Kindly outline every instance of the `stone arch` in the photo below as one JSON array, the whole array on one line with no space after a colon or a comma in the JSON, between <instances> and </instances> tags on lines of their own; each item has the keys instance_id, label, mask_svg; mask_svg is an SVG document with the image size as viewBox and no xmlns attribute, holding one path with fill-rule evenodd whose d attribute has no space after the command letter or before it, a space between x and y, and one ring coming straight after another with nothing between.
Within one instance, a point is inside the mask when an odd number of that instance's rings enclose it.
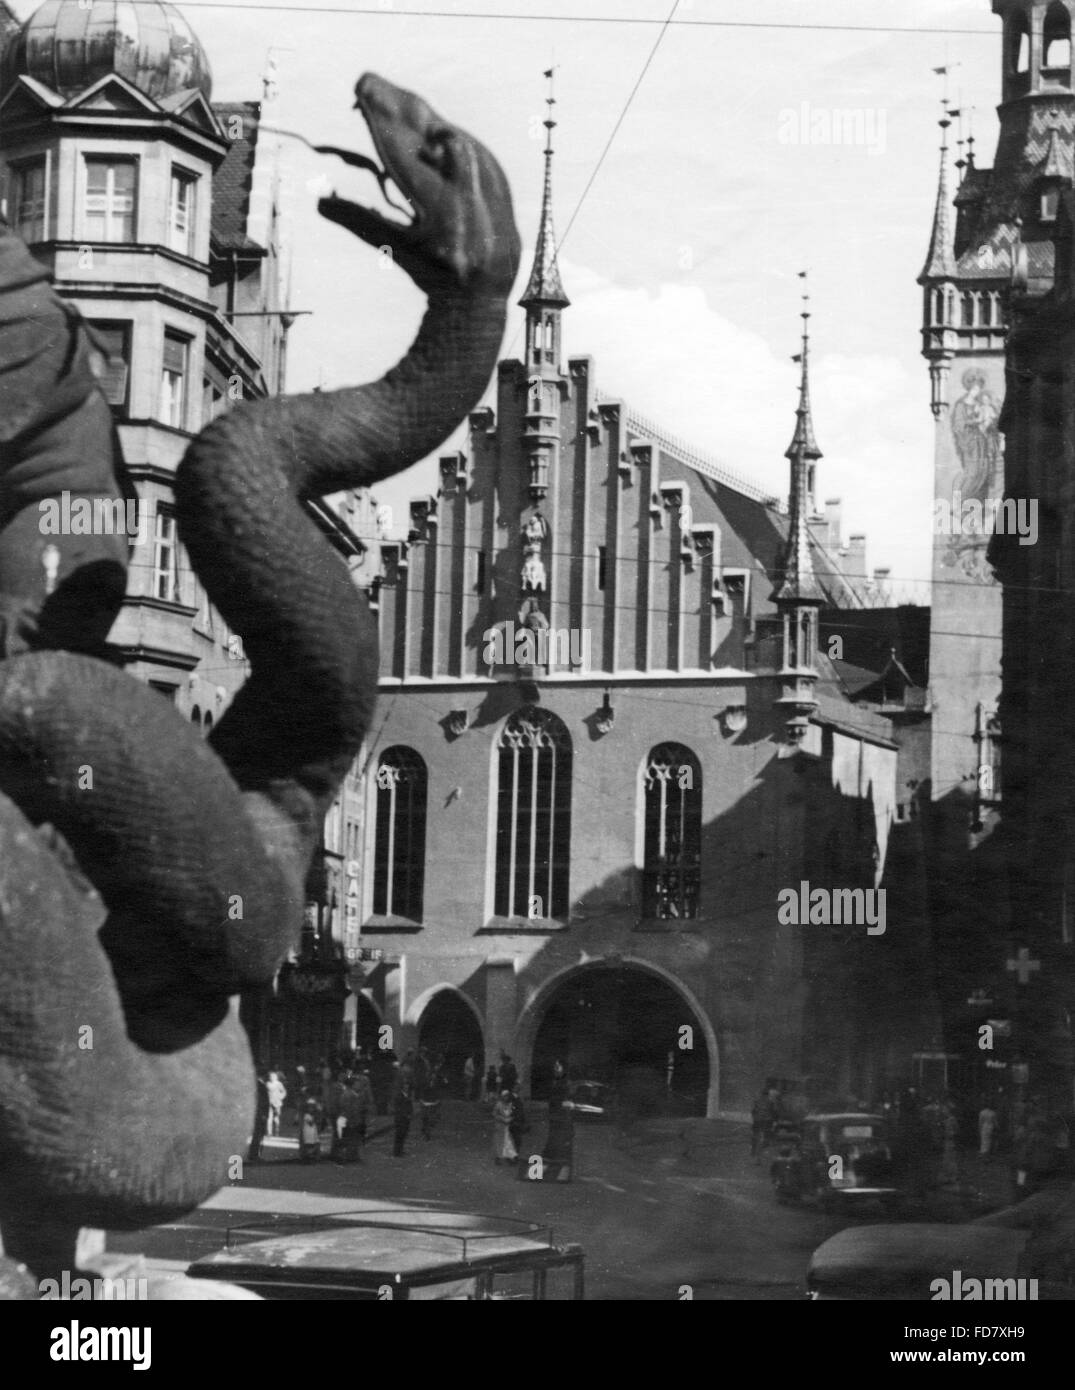
<instances>
[{"instance_id":1,"label":"stone arch","mask_svg":"<svg viewBox=\"0 0 1075 1390\"><path fill-rule=\"evenodd\" d=\"M708 1065L708 1088L705 1113L711 1119L719 1114L720 1092L720 1056L718 1039L711 1020L693 990L675 973L651 961L629 955L619 955L578 962L557 971L542 983L520 1013L516 1025L513 1044L514 1054L521 1068L524 1087L529 1091L535 1044L541 1024L556 995L572 978L602 970L633 970L655 977L675 992L682 1000L699 1026L705 1042Z\"/></svg>"},{"instance_id":2,"label":"stone arch","mask_svg":"<svg viewBox=\"0 0 1075 1390\"><path fill-rule=\"evenodd\" d=\"M420 994L407 1010L404 1019L408 1046L412 1041L429 1048L433 1061L438 1053L443 1060L445 1077L449 1095L462 1099L466 1094L463 1070L468 1056L476 1056L479 1065L484 1071L486 1046L484 1020L476 1004L458 987L445 983L436 985Z\"/></svg>"}]
</instances>

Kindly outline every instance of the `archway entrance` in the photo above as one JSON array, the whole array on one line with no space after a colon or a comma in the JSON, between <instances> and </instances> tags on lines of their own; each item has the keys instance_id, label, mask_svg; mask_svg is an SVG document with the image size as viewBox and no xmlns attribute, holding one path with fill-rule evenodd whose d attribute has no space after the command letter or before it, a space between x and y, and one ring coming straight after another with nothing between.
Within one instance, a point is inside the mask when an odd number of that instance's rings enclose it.
<instances>
[{"instance_id":1,"label":"archway entrance","mask_svg":"<svg viewBox=\"0 0 1075 1390\"><path fill-rule=\"evenodd\" d=\"M705 1116L710 1082L710 1065L705 1030L692 1008L672 985L649 971L633 966L597 966L580 969L552 990L537 1029L532 1057L531 1094L536 1099L546 1098L554 1060L563 1059L572 1078L612 1083L625 1110L636 1114L669 1112Z\"/></svg>"},{"instance_id":2,"label":"archway entrance","mask_svg":"<svg viewBox=\"0 0 1075 1390\"><path fill-rule=\"evenodd\" d=\"M433 1062L442 1059L450 1097L464 1097L463 1069L468 1056L476 1056L480 1076L483 1069L484 1045L480 1026L471 1008L452 990L442 989L432 997L421 1015L418 1028L418 1045L425 1049Z\"/></svg>"}]
</instances>

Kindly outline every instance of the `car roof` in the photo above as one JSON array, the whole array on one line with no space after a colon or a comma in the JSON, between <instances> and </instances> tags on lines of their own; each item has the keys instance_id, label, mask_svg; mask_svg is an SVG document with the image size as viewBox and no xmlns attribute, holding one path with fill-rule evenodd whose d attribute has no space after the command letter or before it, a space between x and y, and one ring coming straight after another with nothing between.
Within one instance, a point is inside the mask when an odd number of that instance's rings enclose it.
<instances>
[{"instance_id":1,"label":"car roof","mask_svg":"<svg viewBox=\"0 0 1075 1390\"><path fill-rule=\"evenodd\" d=\"M1003 1278L1016 1276L1018 1261L1029 1237L1026 1231L966 1224L906 1223L846 1228L820 1245L812 1254L809 1275L817 1287L854 1284L869 1281L888 1284L911 1277L950 1277L957 1269L967 1278Z\"/></svg>"},{"instance_id":2,"label":"car roof","mask_svg":"<svg viewBox=\"0 0 1075 1390\"><path fill-rule=\"evenodd\" d=\"M378 1278L413 1275L514 1256L540 1254L554 1249L551 1229L522 1219L483 1216L470 1213L402 1208L384 1209L229 1228L227 1247L198 1260L191 1268L197 1275L238 1279L241 1274L254 1275L368 1274ZM277 1229L265 1236L268 1225Z\"/></svg>"}]
</instances>

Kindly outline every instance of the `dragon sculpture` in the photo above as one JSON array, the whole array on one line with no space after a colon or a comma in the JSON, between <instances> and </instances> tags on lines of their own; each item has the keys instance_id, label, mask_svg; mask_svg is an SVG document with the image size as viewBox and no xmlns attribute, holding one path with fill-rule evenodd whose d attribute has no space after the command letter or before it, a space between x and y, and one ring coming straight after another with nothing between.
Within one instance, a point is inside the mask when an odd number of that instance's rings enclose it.
<instances>
[{"instance_id":1,"label":"dragon sculpture","mask_svg":"<svg viewBox=\"0 0 1075 1390\"><path fill-rule=\"evenodd\" d=\"M180 537L214 605L243 640L252 673L207 742L160 696L94 652L122 600L125 555L68 541L43 588L38 501L63 486L85 495L121 496L123 475L103 398L84 388L85 329L18 254L0 262L19 294L35 299L30 314L0 311L0 365L13 332L22 371L8 378L0 366L0 398L25 402L21 423L0 441L0 880L0 1226L6 1255L40 1279L73 1269L80 1226L133 1229L188 1212L225 1182L228 1157L244 1152L255 1110L254 1066L233 996L269 981L300 935L306 873L327 811L364 738L375 698L378 657L374 623L350 578L303 508L304 500L382 480L434 450L477 403L495 366L520 253L507 181L497 162L477 140L439 118L423 100L369 73L356 84L356 99L383 167L373 171L403 192L414 214L406 224L332 195L319 201L320 213L393 257L429 299L419 332L407 355L379 381L355 388L246 403L217 418L192 441L174 479ZM27 317L52 328L39 343L16 337ZM366 157L326 148L361 169L372 166ZM16 1282L9 1262L0 1271L0 1294Z\"/></svg>"}]
</instances>

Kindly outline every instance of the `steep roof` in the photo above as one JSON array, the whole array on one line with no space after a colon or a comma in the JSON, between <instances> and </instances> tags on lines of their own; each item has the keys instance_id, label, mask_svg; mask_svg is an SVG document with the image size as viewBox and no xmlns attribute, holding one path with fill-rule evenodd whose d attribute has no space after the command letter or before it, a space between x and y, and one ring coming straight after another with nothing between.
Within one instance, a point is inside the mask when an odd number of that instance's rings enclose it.
<instances>
[{"instance_id":1,"label":"steep roof","mask_svg":"<svg viewBox=\"0 0 1075 1390\"><path fill-rule=\"evenodd\" d=\"M223 251L241 250L258 251L264 249L247 235L247 231L261 110L261 102L213 102L213 109L228 136L228 150L224 161L214 176L211 232L214 246Z\"/></svg>"}]
</instances>

